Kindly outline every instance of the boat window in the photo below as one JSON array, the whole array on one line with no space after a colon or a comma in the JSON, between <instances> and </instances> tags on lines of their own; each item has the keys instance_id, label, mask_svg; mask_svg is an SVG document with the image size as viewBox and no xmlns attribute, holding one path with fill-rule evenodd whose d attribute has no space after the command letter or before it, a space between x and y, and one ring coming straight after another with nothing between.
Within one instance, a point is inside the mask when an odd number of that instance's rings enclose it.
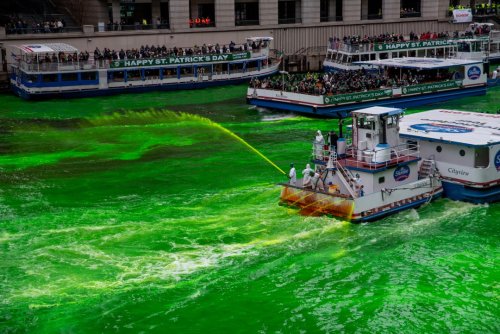
<instances>
[{"instance_id":1,"label":"boat window","mask_svg":"<svg viewBox=\"0 0 500 334\"><path fill-rule=\"evenodd\" d=\"M230 73L239 73L243 72L243 63L231 63L233 64L229 64Z\"/></svg>"},{"instance_id":2,"label":"boat window","mask_svg":"<svg viewBox=\"0 0 500 334\"><path fill-rule=\"evenodd\" d=\"M392 54L391 58L398 58L398 52L392 52Z\"/></svg>"},{"instance_id":3,"label":"boat window","mask_svg":"<svg viewBox=\"0 0 500 334\"><path fill-rule=\"evenodd\" d=\"M181 67L180 72L180 76L183 77L192 77L193 75L193 66L188 66L190 67Z\"/></svg>"},{"instance_id":4,"label":"boat window","mask_svg":"<svg viewBox=\"0 0 500 334\"><path fill-rule=\"evenodd\" d=\"M78 74L73 72L74 73L62 73L61 76L61 80L64 81L78 81Z\"/></svg>"},{"instance_id":5,"label":"boat window","mask_svg":"<svg viewBox=\"0 0 500 334\"><path fill-rule=\"evenodd\" d=\"M376 60L376 55L377 54L374 53L370 54L370 60Z\"/></svg>"},{"instance_id":6,"label":"boat window","mask_svg":"<svg viewBox=\"0 0 500 334\"><path fill-rule=\"evenodd\" d=\"M81 72L81 80L92 81L97 80L97 72Z\"/></svg>"},{"instance_id":7,"label":"boat window","mask_svg":"<svg viewBox=\"0 0 500 334\"><path fill-rule=\"evenodd\" d=\"M175 68L166 68L164 69L163 70L163 78L176 78L177 76L177 72Z\"/></svg>"},{"instance_id":8,"label":"boat window","mask_svg":"<svg viewBox=\"0 0 500 334\"><path fill-rule=\"evenodd\" d=\"M25 74L23 71L23 81L27 82L28 83L37 83L38 81L38 77L37 75L29 74Z\"/></svg>"},{"instance_id":9,"label":"boat window","mask_svg":"<svg viewBox=\"0 0 500 334\"><path fill-rule=\"evenodd\" d=\"M380 53L379 58L380 59L388 59L388 53Z\"/></svg>"},{"instance_id":10,"label":"boat window","mask_svg":"<svg viewBox=\"0 0 500 334\"><path fill-rule=\"evenodd\" d=\"M436 148L436 150L438 153L442 152L442 147L438 145Z\"/></svg>"},{"instance_id":11,"label":"boat window","mask_svg":"<svg viewBox=\"0 0 500 334\"><path fill-rule=\"evenodd\" d=\"M461 52L469 52L471 51L470 46L471 45L467 42L459 42L458 45L458 51Z\"/></svg>"},{"instance_id":12,"label":"boat window","mask_svg":"<svg viewBox=\"0 0 500 334\"><path fill-rule=\"evenodd\" d=\"M385 177L381 176L383 177L379 177L378 182L380 184L384 183L385 181Z\"/></svg>"},{"instance_id":13,"label":"boat window","mask_svg":"<svg viewBox=\"0 0 500 334\"><path fill-rule=\"evenodd\" d=\"M256 71L258 67L258 65L257 61L250 61L248 62L247 63L247 71Z\"/></svg>"},{"instance_id":14,"label":"boat window","mask_svg":"<svg viewBox=\"0 0 500 334\"><path fill-rule=\"evenodd\" d=\"M42 82L57 82L58 80L58 75L56 74L45 74L43 75L42 76Z\"/></svg>"},{"instance_id":15,"label":"boat window","mask_svg":"<svg viewBox=\"0 0 500 334\"><path fill-rule=\"evenodd\" d=\"M161 70L157 69L145 69L144 72L144 76L146 80L152 80L159 79L160 75L159 71Z\"/></svg>"},{"instance_id":16,"label":"boat window","mask_svg":"<svg viewBox=\"0 0 500 334\"><path fill-rule=\"evenodd\" d=\"M474 167L477 168L484 168L488 167L489 163L489 149L490 148L486 147L475 148L475 156Z\"/></svg>"},{"instance_id":17,"label":"boat window","mask_svg":"<svg viewBox=\"0 0 500 334\"><path fill-rule=\"evenodd\" d=\"M108 73L108 82L123 82L124 80L124 71L113 71ZM82 80L83 78L83 74L85 73L82 73Z\"/></svg>"},{"instance_id":18,"label":"boat window","mask_svg":"<svg viewBox=\"0 0 500 334\"><path fill-rule=\"evenodd\" d=\"M393 128L397 126L397 117L396 115L392 115L392 116L387 117L386 123L388 128Z\"/></svg>"},{"instance_id":19,"label":"boat window","mask_svg":"<svg viewBox=\"0 0 500 334\"><path fill-rule=\"evenodd\" d=\"M410 151L417 151L418 149L418 142L413 140L407 140L407 146Z\"/></svg>"},{"instance_id":20,"label":"boat window","mask_svg":"<svg viewBox=\"0 0 500 334\"><path fill-rule=\"evenodd\" d=\"M367 129L374 130L375 125L374 121L364 117L359 117L358 120L357 124L358 128L363 129Z\"/></svg>"},{"instance_id":21,"label":"boat window","mask_svg":"<svg viewBox=\"0 0 500 334\"><path fill-rule=\"evenodd\" d=\"M141 74L140 70L128 70L127 73L127 81L137 81L141 80Z\"/></svg>"},{"instance_id":22,"label":"boat window","mask_svg":"<svg viewBox=\"0 0 500 334\"><path fill-rule=\"evenodd\" d=\"M465 150L461 149L459 152L460 156L463 156L461 157L465 156Z\"/></svg>"}]
</instances>

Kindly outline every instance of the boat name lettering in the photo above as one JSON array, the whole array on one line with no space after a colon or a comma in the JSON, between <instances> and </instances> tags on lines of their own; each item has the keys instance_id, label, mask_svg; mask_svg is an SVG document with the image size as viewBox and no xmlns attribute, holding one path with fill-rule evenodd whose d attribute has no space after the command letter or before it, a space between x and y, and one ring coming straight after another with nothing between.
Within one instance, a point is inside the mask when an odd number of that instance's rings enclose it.
<instances>
[{"instance_id":1,"label":"boat name lettering","mask_svg":"<svg viewBox=\"0 0 500 334\"><path fill-rule=\"evenodd\" d=\"M407 166L399 166L399 167L395 169L393 176L394 176L395 181L401 181L405 180L409 177L410 173L410 168Z\"/></svg>"},{"instance_id":2,"label":"boat name lettering","mask_svg":"<svg viewBox=\"0 0 500 334\"><path fill-rule=\"evenodd\" d=\"M458 80L451 80L447 81L429 84L424 84L408 86L402 88L403 95L408 94L431 92L443 89L458 88L462 86L462 81Z\"/></svg>"},{"instance_id":3,"label":"boat name lettering","mask_svg":"<svg viewBox=\"0 0 500 334\"><path fill-rule=\"evenodd\" d=\"M434 47L454 45L457 42L450 40L428 40L430 41L407 42L396 43L392 43L376 44L376 51L397 50L416 48Z\"/></svg>"},{"instance_id":4,"label":"boat name lettering","mask_svg":"<svg viewBox=\"0 0 500 334\"><path fill-rule=\"evenodd\" d=\"M456 175L462 175L467 176L470 174L467 172L462 170L458 170L454 168L448 168L448 172L449 172Z\"/></svg>"},{"instance_id":5,"label":"boat name lettering","mask_svg":"<svg viewBox=\"0 0 500 334\"><path fill-rule=\"evenodd\" d=\"M500 149L496 154L494 159L494 163L497 171L500 171Z\"/></svg>"},{"instance_id":6,"label":"boat name lettering","mask_svg":"<svg viewBox=\"0 0 500 334\"><path fill-rule=\"evenodd\" d=\"M148 59L117 60L111 62L110 67L113 68L131 67L152 66L166 65L179 64L188 64L197 63L216 62L229 61L247 59L251 58L251 52L242 52L244 53L224 54L196 55L194 56L171 57Z\"/></svg>"},{"instance_id":7,"label":"boat name lettering","mask_svg":"<svg viewBox=\"0 0 500 334\"><path fill-rule=\"evenodd\" d=\"M381 98L391 97L393 94L392 89L385 89L373 91L363 92L348 94L344 94L328 96L323 97L324 104L336 104L341 103L356 102L368 100L372 99Z\"/></svg>"}]
</instances>

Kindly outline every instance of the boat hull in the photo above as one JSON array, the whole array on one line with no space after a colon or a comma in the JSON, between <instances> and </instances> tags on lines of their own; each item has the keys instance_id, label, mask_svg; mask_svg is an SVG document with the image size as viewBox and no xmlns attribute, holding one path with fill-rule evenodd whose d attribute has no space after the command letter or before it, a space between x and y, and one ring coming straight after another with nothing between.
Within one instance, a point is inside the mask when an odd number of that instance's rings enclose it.
<instances>
[{"instance_id":1,"label":"boat hull","mask_svg":"<svg viewBox=\"0 0 500 334\"><path fill-rule=\"evenodd\" d=\"M443 181L444 196L450 199L458 201L464 201L477 204L491 203L496 202L500 202L500 185L495 186L486 188L474 188L466 186L462 184L447 181Z\"/></svg>"},{"instance_id":2,"label":"boat hull","mask_svg":"<svg viewBox=\"0 0 500 334\"><path fill-rule=\"evenodd\" d=\"M302 214L309 215L329 215L355 223L374 221L401 211L418 207L433 200L442 196L443 190L441 186L435 187L428 191L422 191L417 188L402 196L396 194L388 195L373 194L370 196L353 199L333 194L318 192L289 185L290 184L282 184L283 188L281 193L280 200L281 204L285 204L290 206L299 208ZM377 197L376 201L369 197ZM366 203L370 203L369 207Z\"/></svg>"},{"instance_id":3,"label":"boat hull","mask_svg":"<svg viewBox=\"0 0 500 334\"><path fill-rule=\"evenodd\" d=\"M352 110L366 108L374 106L378 106L404 108L436 103L469 96L478 96L485 95L487 90L486 84L479 86L469 87L453 90L420 94L401 97L382 99L344 104L330 105L318 105L303 103L300 101L281 99L274 99L249 95L247 97L247 102L252 105L266 108L283 110L300 113L317 115L329 117L347 117Z\"/></svg>"},{"instance_id":4,"label":"boat hull","mask_svg":"<svg viewBox=\"0 0 500 334\"><path fill-rule=\"evenodd\" d=\"M27 100L39 100L61 98L74 98L93 97L114 95L128 93L141 93L155 91L166 91L185 90L200 89L219 86L247 83L250 79L247 75L244 77L219 80L203 81L195 81L179 83L151 84L146 84L142 86L126 86L122 87L101 89L97 88L93 89L86 89L64 90L35 93L31 93L16 85L11 84L11 88L14 93L20 97ZM255 77L266 77L274 74L278 71L275 71L265 73Z\"/></svg>"}]
</instances>

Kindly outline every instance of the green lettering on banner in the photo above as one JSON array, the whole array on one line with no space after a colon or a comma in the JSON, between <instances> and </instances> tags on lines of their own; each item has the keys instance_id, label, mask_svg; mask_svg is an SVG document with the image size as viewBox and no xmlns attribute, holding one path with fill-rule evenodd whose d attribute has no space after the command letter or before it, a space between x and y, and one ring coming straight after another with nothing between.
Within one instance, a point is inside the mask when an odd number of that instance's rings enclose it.
<instances>
[{"instance_id":1,"label":"green lettering on banner","mask_svg":"<svg viewBox=\"0 0 500 334\"><path fill-rule=\"evenodd\" d=\"M458 88L462 86L462 81L458 80L449 80L451 81L440 82L428 84L424 84L408 86L402 88L402 93L403 95L419 93L423 93L436 91L446 89Z\"/></svg>"},{"instance_id":2,"label":"green lettering on banner","mask_svg":"<svg viewBox=\"0 0 500 334\"><path fill-rule=\"evenodd\" d=\"M385 89L381 90L372 91L355 93L348 94L344 94L328 96L323 96L324 104L336 104L343 103L356 102L375 99L380 98L384 98L391 97L393 94L392 89Z\"/></svg>"},{"instance_id":3,"label":"green lettering on banner","mask_svg":"<svg viewBox=\"0 0 500 334\"><path fill-rule=\"evenodd\" d=\"M186 64L199 63L216 62L240 60L249 59L251 58L251 52L240 52L242 53L222 54L196 55L192 56L174 57L167 57L147 59L121 60L115 60L110 63L110 68L118 68L142 66L152 66L178 64Z\"/></svg>"},{"instance_id":4,"label":"green lettering on banner","mask_svg":"<svg viewBox=\"0 0 500 334\"><path fill-rule=\"evenodd\" d=\"M453 40L427 40L423 41L412 41L393 43L384 43L375 45L375 51L388 51L408 49L420 48L441 47L453 45L457 44L457 42Z\"/></svg>"}]
</instances>

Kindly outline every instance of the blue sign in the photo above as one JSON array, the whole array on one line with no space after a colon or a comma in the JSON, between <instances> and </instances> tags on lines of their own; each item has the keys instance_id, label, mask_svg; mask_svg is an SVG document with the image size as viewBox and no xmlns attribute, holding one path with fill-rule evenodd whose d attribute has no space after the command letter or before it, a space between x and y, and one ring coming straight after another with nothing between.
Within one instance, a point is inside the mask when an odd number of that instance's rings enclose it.
<instances>
[{"instance_id":1,"label":"blue sign","mask_svg":"<svg viewBox=\"0 0 500 334\"><path fill-rule=\"evenodd\" d=\"M426 123L422 124L415 124L410 126L410 128L427 132L452 133L469 133L473 131L473 130L474 129L461 126L451 125L436 123Z\"/></svg>"},{"instance_id":2,"label":"blue sign","mask_svg":"<svg viewBox=\"0 0 500 334\"><path fill-rule=\"evenodd\" d=\"M500 149L495 156L494 161L495 166L497 171L500 171Z\"/></svg>"},{"instance_id":3,"label":"blue sign","mask_svg":"<svg viewBox=\"0 0 500 334\"><path fill-rule=\"evenodd\" d=\"M477 66L471 66L467 72L467 75L469 79L474 80L478 79L480 77L481 73L481 69Z\"/></svg>"},{"instance_id":4,"label":"blue sign","mask_svg":"<svg viewBox=\"0 0 500 334\"><path fill-rule=\"evenodd\" d=\"M410 168L407 166L399 166L399 167L395 169L393 176L394 176L395 181L401 181L405 180L409 177L410 173Z\"/></svg>"}]
</instances>

